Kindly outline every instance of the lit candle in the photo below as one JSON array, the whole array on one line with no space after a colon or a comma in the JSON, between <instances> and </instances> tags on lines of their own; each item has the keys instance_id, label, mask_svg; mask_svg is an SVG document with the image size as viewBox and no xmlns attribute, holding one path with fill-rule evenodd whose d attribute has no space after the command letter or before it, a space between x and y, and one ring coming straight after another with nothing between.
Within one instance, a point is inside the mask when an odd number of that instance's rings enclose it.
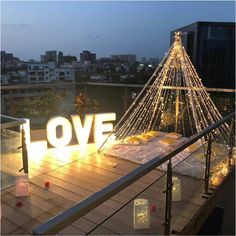
<instances>
[{"instance_id":1,"label":"lit candle","mask_svg":"<svg viewBox=\"0 0 236 236\"><path fill-rule=\"evenodd\" d=\"M149 203L147 199L135 199L134 202L133 216L134 228L137 229L145 229L150 228L150 210Z\"/></svg>"}]
</instances>

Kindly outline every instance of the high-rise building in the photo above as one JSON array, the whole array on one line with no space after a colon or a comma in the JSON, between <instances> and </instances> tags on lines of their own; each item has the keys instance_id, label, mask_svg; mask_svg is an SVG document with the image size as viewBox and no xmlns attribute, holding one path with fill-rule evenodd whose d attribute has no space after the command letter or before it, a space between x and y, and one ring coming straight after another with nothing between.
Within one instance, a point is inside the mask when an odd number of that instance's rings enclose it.
<instances>
[{"instance_id":1,"label":"high-rise building","mask_svg":"<svg viewBox=\"0 0 236 236\"><path fill-rule=\"evenodd\" d=\"M92 64L96 64L96 54L94 53L92 53L89 51L84 50L81 54L80 52L80 59L81 63L90 62Z\"/></svg>"},{"instance_id":2,"label":"high-rise building","mask_svg":"<svg viewBox=\"0 0 236 236\"><path fill-rule=\"evenodd\" d=\"M14 57L15 56L11 53L6 53L5 51L1 51L1 70L6 69L11 69L18 68L22 66L22 62L18 59L20 58Z\"/></svg>"},{"instance_id":3,"label":"high-rise building","mask_svg":"<svg viewBox=\"0 0 236 236\"><path fill-rule=\"evenodd\" d=\"M119 59L123 61L128 61L129 66L131 66L135 64L136 62L136 55L132 54L123 54L119 55L111 55L111 58L116 60L120 60Z\"/></svg>"},{"instance_id":4,"label":"high-rise building","mask_svg":"<svg viewBox=\"0 0 236 236\"><path fill-rule=\"evenodd\" d=\"M181 31L183 34L182 40L186 50L197 71L197 72L202 79L203 84L207 87L220 88L235 88L235 23L221 22L198 22L182 27L171 32L171 44L174 39L174 32Z\"/></svg>"},{"instance_id":5,"label":"high-rise building","mask_svg":"<svg viewBox=\"0 0 236 236\"><path fill-rule=\"evenodd\" d=\"M55 62L56 64L57 60L57 51L55 50L51 51L47 51L46 50L45 55L41 55L40 58L41 56L41 62L44 63L51 62Z\"/></svg>"},{"instance_id":6,"label":"high-rise building","mask_svg":"<svg viewBox=\"0 0 236 236\"><path fill-rule=\"evenodd\" d=\"M58 62L59 64L63 64L64 63L63 58L63 52L59 51L58 54Z\"/></svg>"}]
</instances>

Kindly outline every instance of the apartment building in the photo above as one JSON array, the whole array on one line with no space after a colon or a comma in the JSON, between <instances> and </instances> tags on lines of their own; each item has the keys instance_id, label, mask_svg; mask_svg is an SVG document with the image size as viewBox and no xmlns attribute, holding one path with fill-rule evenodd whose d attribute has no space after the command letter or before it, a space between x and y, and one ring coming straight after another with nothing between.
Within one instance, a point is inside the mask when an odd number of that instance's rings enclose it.
<instances>
[{"instance_id":1,"label":"apartment building","mask_svg":"<svg viewBox=\"0 0 236 236\"><path fill-rule=\"evenodd\" d=\"M74 74L74 70L73 68L59 67L61 68L56 67L56 66L55 62L49 62L47 63L30 63L27 68L28 70L28 83L48 83L61 81L70 82L74 82L74 78L75 78Z\"/></svg>"}]
</instances>

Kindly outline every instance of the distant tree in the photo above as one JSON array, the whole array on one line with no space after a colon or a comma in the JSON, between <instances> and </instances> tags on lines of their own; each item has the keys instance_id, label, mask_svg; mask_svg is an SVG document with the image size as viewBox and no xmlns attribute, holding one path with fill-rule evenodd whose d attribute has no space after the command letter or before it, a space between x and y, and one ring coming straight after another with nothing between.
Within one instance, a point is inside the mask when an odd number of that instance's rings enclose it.
<instances>
[{"instance_id":1,"label":"distant tree","mask_svg":"<svg viewBox=\"0 0 236 236\"><path fill-rule=\"evenodd\" d=\"M53 114L57 111L58 103L62 100L65 95L64 93L58 94L56 94L52 92L48 92L45 94L40 96L32 97L28 97L20 99L14 100L12 109L11 109L14 116L29 117L29 118L34 117L42 117L49 116Z\"/></svg>"},{"instance_id":2,"label":"distant tree","mask_svg":"<svg viewBox=\"0 0 236 236\"><path fill-rule=\"evenodd\" d=\"M74 103L75 111L83 116L86 114L84 113L92 112L96 112L98 110L99 106L99 102L97 100L93 100L89 99L87 95L84 93L79 93L75 98Z\"/></svg>"}]
</instances>

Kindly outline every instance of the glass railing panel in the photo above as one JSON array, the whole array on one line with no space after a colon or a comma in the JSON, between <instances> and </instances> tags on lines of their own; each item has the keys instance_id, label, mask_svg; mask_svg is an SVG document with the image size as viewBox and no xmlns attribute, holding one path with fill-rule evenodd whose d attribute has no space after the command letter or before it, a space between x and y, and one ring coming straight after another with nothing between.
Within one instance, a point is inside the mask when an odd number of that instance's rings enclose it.
<instances>
[{"instance_id":1,"label":"glass railing panel","mask_svg":"<svg viewBox=\"0 0 236 236\"><path fill-rule=\"evenodd\" d=\"M211 151L211 162L210 169L209 184L209 188L213 188L213 189L217 187L228 173L229 171L229 148L230 148L228 144L224 144L217 142L212 142Z\"/></svg>"},{"instance_id":2,"label":"glass railing panel","mask_svg":"<svg viewBox=\"0 0 236 236\"><path fill-rule=\"evenodd\" d=\"M22 86L19 85L17 90L5 90L2 87L2 110L5 114L17 117L23 117L31 119L31 128L45 128L49 118L55 115L68 116L71 114L77 113L74 104L76 96L80 93L85 94L89 100L98 102L98 106L94 107L89 105L86 109L87 113L116 112L118 121L134 100L138 95L141 90L143 85L131 85L121 84L117 85L112 83L108 84L98 84L94 83L93 85L84 83L84 84L76 83L78 84L62 84L64 85L52 84L48 85L48 88L41 89L36 87L40 85L35 85L34 88L26 89ZM235 97L234 92L225 92L214 91L214 92L209 91L211 98L222 115L225 116L235 109Z\"/></svg>"},{"instance_id":3,"label":"glass railing panel","mask_svg":"<svg viewBox=\"0 0 236 236\"><path fill-rule=\"evenodd\" d=\"M138 194L135 198L131 199L129 203L119 210L113 215L95 229L90 232L90 234L97 235L103 234L105 232L113 232L113 234L130 235L164 235L165 203L165 172L158 170L153 171L157 173L157 177L161 173L161 177L156 180L157 181L140 194ZM135 187L135 183L128 187L131 189Z\"/></svg>"},{"instance_id":4,"label":"glass railing panel","mask_svg":"<svg viewBox=\"0 0 236 236\"><path fill-rule=\"evenodd\" d=\"M172 209L171 228L171 232L175 234L181 233L184 229L184 228L191 220L206 200L202 196L204 192L204 182L205 164L205 160L204 155L200 155L198 152L190 154L185 160L174 166L173 165L172 184L173 182L172 191Z\"/></svg>"},{"instance_id":5,"label":"glass railing panel","mask_svg":"<svg viewBox=\"0 0 236 236\"><path fill-rule=\"evenodd\" d=\"M1 129L1 189L11 186L15 184L15 176L19 175L19 170L23 167L22 154L21 145L21 133L18 126L13 128L3 129Z\"/></svg>"}]
</instances>

